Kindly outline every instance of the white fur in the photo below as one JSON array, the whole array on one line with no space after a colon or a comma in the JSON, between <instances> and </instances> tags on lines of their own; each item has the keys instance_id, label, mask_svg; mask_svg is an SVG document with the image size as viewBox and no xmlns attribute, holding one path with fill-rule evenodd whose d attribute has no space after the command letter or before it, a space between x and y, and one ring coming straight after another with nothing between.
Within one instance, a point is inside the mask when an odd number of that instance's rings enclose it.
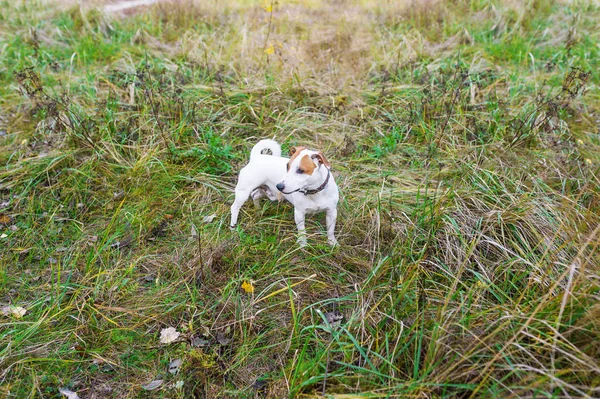
<instances>
[{"instance_id":1,"label":"white fur","mask_svg":"<svg viewBox=\"0 0 600 399\"><path fill-rule=\"evenodd\" d=\"M271 139L263 139L256 144L251 150L250 159L254 158L258 155L262 154L263 150L267 149L271 150L272 154L270 155L277 157L281 157L281 146L275 141Z\"/></svg>"},{"instance_id":2,"label":"white fur","mask_svg":"<svg viewBox=\"0 0 600 399\"><path fill-rule=\"evenodd\" d=\"M298 243L302 246L306 246L305 215L318 212L326 212L327 235L329 244L333 246L338 245L334 234L337 215L337 205L339 197L338 188L332 175L323 190L314 194L305 195L295 190L316 189L325 181L328 173L328 168L317 159L311 158L318 152L304 149L292 162L288 172L287 167L290 158L281 157L281 146L273 140L261 140L252 149L249 163L240 171L235 191L235 200L231 207L231 228L236 226L240 209L250 196L256 201L260 198L266 196L272 200L277 200L279 191L276 186L281 183L284 187L280 195L294 205L294 215L299 234ZM316 167L311 175L297 173L300 162L305 155L309 155ZM273 155L261 154L264 149L270 149Z\"/></svg>"}]
</instances>

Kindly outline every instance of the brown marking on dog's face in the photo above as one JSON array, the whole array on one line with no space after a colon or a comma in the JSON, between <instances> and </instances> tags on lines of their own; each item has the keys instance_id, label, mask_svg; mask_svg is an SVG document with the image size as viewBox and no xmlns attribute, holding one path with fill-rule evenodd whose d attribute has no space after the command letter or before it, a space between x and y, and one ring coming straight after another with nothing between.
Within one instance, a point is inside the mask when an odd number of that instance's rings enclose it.
<instances>
[{"instance_id":1,"label":"brown marking on dog's face","mask_svg":"<svg viewBox=\"0 0 600 399\"><path fill-rule=\"evenodd\" d=\"M312 174L316 168L316 166L309 156L310 155L306 155L302 157L300 161L299 168L302 172L308 175L312 175Z\"/></svg>"},{"instance_id":2,"label":"brown marking on dog's face","mask_svg":"<svg viewBox=\"0 0 600 399\"><path fill-rule=\"evenodd\" d=\"M290 166L293 161L306 147L302 146L297 146L299 147L291 147L290 150L290 158L287 165L287 169L289 172Z\"/></svg>"},{"instance_id":3,"label":"brown marking on dog's face","mask_svg":"<svg viewBox=\"0 0 600 399\"><path fill-rule=\"evenodd\" d=\"M315 159L322 164L324 164L327 168L331 168L331 165L329 161L325 158L324 154L320 151L318 153L313 155L312 158Z\"/></svg>"}]
</instances>

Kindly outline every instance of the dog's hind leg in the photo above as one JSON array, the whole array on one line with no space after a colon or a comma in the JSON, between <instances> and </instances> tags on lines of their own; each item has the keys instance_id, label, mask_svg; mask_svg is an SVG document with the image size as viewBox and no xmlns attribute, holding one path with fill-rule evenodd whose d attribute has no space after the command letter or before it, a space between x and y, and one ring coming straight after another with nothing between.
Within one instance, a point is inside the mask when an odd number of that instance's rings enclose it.
<instances>
[{"instance_id":1,"label":"dog's hind leg","mask_svg":"<svg viewBox=\"0 0 600 399\"><path fill-rule=\"evenodd\" d=\"M277 193L277 191L273 191L271 188L267 187L266 187L264 191L265 191L265 195L272 201L279 201L280 199L278 195L274 193Z\"/></svg>"},{"instance_id":2,"label":"dog's hind leg","mask_svg":"<svg viewBox=\"0 0 600 399\"><path fill-rule=\"evenodd\" d=\"M255 189L251 192L250 197L252 198L255 208L259 209L260 207L260 203L259 199L262 198L266 197L266 195L265 190L261 187Z\"/></svg>"},{"instance_id":3,"label":"dog's hind leg","mask_svg":"<svg viewBox=\"0 0 600 399\"><path fill-rule=\"evenodd\" d=\"M236 226L240 210L243 205L249 197L252 190L246 188L242 189L236 187L235 194L235 198L234 202L231 207L231 220L230 227L233 228Z\"/></svg>"}]
</instances>

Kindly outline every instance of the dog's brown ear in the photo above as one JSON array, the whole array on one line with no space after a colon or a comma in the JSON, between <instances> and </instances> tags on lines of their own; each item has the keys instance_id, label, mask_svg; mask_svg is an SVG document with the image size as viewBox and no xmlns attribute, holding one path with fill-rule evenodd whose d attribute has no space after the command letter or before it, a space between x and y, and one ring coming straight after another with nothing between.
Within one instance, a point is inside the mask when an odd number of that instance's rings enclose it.
<instances>
[{"instance_id":1,"label":"dog's brown ear","mask_svg":"<svg viewBox=\"0 0 600 399\"><path fill-rule=\"evenodd\" d=\"M291 158L294 154L296 154L305 149L307 148L303 146L291 146L290 149L289 154Z\"/></svg>"},{"instance_id":2,"label":"dog's brown ear","mask_svg":"<svg viewBox=\"0 0 600 399\"><path fill-rule=\"evenodd\" d=\"M320 150L317 154L313 154L312 157L312 159L314 159L318 161L319 163L324 164L327 168L331 168L331 164L330 163L325 157L321 151Z\"/></svg>"}]
</instances>

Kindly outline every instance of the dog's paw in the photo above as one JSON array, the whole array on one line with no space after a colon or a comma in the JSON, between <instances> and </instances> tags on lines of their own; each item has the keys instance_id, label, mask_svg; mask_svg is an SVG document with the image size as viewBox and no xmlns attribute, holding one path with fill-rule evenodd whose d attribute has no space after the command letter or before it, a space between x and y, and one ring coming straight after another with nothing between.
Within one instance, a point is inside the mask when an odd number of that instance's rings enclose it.
<instances>
[{"instance_id":1,"label":"dog's paw","mask_svg":"<svg viewBox=\"0 0 600 399\"><path fill-rule=\"evenodd\" d=\"M332 238L328 239L328 244L332 246L333 247L339 246L339 244L337 240L337 239L334 238L330 239Z\"/></svg>"},{"instance_id":2,"label":"dog's paw","mask_svg":"<svg viewBox=\"0 0 600 399\"><path fill-rule=\"evenodd\" d=\"M236 229L236 225L232 226L230 224L229 228L231 231L235 231Z\"/></svg>"},{"instance_id":3,"label":"dog's paw","mask_svg":"<svg viewBox=\"0 0 600 399\"><path fill-rule=\"evenodd\" d=\"M301 238L298 238L297 243L301 249L307 246L307 239L302 237L300 237Z\"/></svg>"}]
</instances>

